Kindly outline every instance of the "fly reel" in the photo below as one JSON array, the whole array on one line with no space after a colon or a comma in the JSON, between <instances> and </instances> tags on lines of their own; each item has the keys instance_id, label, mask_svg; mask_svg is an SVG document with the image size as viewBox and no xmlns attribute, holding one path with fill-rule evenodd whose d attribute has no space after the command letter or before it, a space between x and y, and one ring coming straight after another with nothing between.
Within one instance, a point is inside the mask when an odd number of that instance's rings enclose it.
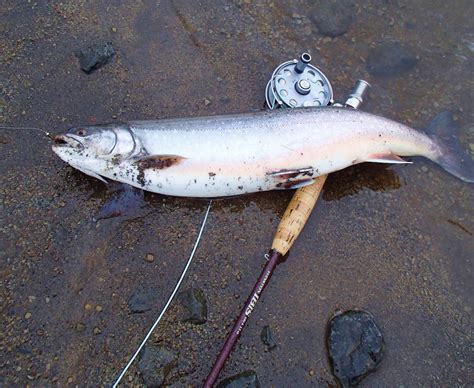
<instances>
[{"instance_id":1,"label":"fly reel","mask_svg":"<svg viewBox=\"0 0 474 388\"><path fill-rule=\"evenodd\" d=\"M330 105L351 107L357 109L362 104L364 95L370 86L369 83L363 80L358 80L344 104L334 103L332 86L327 77L323 74L321 70L310 64L311 59L311 55L307 53L303 53L298 60L287 61L279 65L274 71L266 87L265 95L267 107L271 109L283 108L317 107Z\"/></svg>"},{"instance_id":2,"label":"fly reel","mask_svg":"<svg viewBox=\"0 0 474 388\"><path fill-rule=\"evenodd\" d=\"M331 84L325 75L317 68L310 64L311 56L307 53L302 53L298 61L297 59L280 64L274 71L266 87L266 104L271 109L282 107L296 108L301 107L313 107L329 105L333 103L333 92Z\"/></svg>"}]
</instances>

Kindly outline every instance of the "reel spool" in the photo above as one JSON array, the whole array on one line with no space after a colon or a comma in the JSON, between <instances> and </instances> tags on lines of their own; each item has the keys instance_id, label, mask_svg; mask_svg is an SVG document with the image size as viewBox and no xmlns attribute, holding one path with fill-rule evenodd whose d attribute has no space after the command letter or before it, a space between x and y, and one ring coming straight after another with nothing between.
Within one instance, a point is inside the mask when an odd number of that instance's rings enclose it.
<instances>
[{"instance_id":1,"label":"reel spool","mask_svg":"<svg viewBox=\"0 0 474 388\"><path fill-rule=\"evenodd\" d=\"M307 53L302 53L299 60L295 59L281 64L274 71L266 87L266 104L270 109L281 108L316 107L329 105L333 103L333 92L332 87L327 77L317 68L309 63L312 57Z\"/></svg>"}]
</instances>

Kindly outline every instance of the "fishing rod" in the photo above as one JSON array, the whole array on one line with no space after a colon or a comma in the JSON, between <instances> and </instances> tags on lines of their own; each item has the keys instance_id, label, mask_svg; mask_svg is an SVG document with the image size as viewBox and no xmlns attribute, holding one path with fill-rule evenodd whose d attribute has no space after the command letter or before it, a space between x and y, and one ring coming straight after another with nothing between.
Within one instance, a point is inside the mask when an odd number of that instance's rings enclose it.
<instances>
[{"instance_id":1,"label":"fishing rod","mask_svg":"<svg viewBox=\"0 0 474 388\"><path fill-rule=\"evenodd\" d=\"M279 224L269 252L266 256L267 262L261 272L229 335L204 383L204 388L212 388L231 353L257 303L270 280L275 269L292 246L303 229L316 203L328 175L324 175L316 178L312 184L296 190ZM280 108L289 108L326 105L343 106L342 104L333 104L332 95L332 88L328 80L320 70L309 64L311 57L308 53L303 53L299 59L283 63L275 69L266 89L266 102L269 109ZM362 104L364 95L370 86L366 81L358 80L345 102L344 106L356 109ZM293 84L294 88L284 87Z\"/></svg>"}]
</instances>

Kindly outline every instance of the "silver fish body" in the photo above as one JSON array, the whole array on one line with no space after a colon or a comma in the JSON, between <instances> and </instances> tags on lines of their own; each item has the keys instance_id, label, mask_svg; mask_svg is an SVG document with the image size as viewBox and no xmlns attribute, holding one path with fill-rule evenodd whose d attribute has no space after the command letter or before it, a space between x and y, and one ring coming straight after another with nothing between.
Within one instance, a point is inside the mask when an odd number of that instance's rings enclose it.
<instances>
[{"instance_id":1,"label":"silver fish body","mask_svg":"<svg viewBox=\"0 0 474 388\"><path fill-rule=\"evenodd\" d=\"M391 120L353 109L324 107L267 111L235 115L147 121L134 121L127 124L78 128L58 136L53 149L64 161L92 176L103 177L122 182L150 191L168 195L195 197L221 197L268 190L297 188L311 183L315 177L336 171L357 163L368 161L390 163L403 163L399 156L422 155L440 164L444 153L443 146L425 134ZM461 179L470 180L461 174L457 174Z\"/></svg>"}]
</instances>

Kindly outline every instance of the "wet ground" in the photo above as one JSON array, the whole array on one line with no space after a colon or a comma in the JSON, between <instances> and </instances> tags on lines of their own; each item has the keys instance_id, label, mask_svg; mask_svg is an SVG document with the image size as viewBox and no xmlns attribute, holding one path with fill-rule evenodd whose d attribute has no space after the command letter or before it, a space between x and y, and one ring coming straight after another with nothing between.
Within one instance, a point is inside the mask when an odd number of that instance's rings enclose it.
<instances>
[{"instance_id":1,"label":"wet ground","mask_svg":"<svg viewBox=\"0 0 474 388\"><path fill-rule=\"evenodd\" d=\"M349 31L335 39L321 34L313 16L322 10L311 1L180 1L104 2L68 1L42 2L5 0L0 9L0 124L18 126L39 126L55 133L74 125L114 121L243 112L263 107L265 84L275 66L307 50L333 83L336 97L342 100L356 78L364 78L374 85L364 109L422 128L439 111L450 109L465 130L464 143L473 150L474 8L471 1L373 1L356 3ZM251 368L256 371L263 386L326 386L334 383L325 351L326 322L337 309L360 308L372 312L385 336L386 354L378 370L362 382L362 386L467 385L473 384L474 188L453 178L426 160L414 158L414 165L383 167L365 164L332 175L306 227L287 260L278 269L221 377L226 377ZM47 139L32 131L4 131L0 131L1 163L1 385L57 385L97 386L110 384L132 354L161 309L178 278L197 235L208 202L149 194L132 198L128 214L95 222L94 218L117 192L63 164L52 152ZM198 386L208 373L230 327L258 275L276 227L292 192L271 192L214 202L204 236L183 288L202 288L210 308L207 324L177 323L177 307L173 306L150 340L178 353L178 363L166 380L175 386ZM366 62L373 47L395 41L412 50L417 60L415 67L392 76L368 74ZM111 41L117 53L107 65L87 75L80 70L75 52L85 46ZM159 290L152 310L132 315L126 303L140 284ZM278 346L268 353L260 338L261 329L269 324ZM124 380L129 386L143 385L135 365Z\"/></svg>"}]
</instances>

